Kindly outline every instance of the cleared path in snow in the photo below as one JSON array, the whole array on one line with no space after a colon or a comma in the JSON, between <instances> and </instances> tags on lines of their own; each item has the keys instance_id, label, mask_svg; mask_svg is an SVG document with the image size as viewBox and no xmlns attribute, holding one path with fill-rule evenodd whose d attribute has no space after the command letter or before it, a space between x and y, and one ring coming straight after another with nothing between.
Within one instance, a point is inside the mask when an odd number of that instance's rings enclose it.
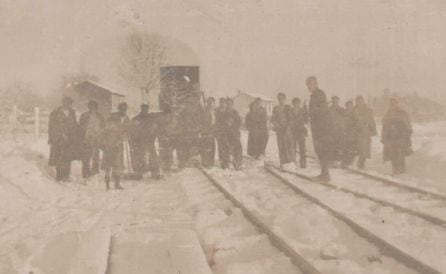
<instances>
[{"instance_id":1,"label":"cleared path in snow","mask_svg":"<svg viewBox=\"0 0 446 274\"><path fill-rule=\"evenodd\" d=\"M282 250L295 259L296 264L308 273L417 273L402 263L386 255L378 248L360 235L348 225L334 216L327 210L304 196L298 196L276 178L264 171L262 167L251 166L246 168L243 172L227 170L213 169L205 171L223 191L228 193L247 211L247 215L251 215L259 222L261 230L269 230L269 234L273 241L278 242L283 246ZM291 249L295 254L293 254L286 249ZM308 270L308 263L313 269Z\"/></svg>"}]
</instances>

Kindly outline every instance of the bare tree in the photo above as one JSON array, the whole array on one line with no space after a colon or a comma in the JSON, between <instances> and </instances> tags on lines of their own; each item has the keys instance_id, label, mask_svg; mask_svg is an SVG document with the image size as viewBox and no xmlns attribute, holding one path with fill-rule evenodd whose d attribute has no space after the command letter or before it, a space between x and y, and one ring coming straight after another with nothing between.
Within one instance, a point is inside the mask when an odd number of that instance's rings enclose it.
<instances>
[{"instance_id":1,"label":"bare tree","mask_svg":"<svg viewBox=\"0 0 446 274\"><path fill-rule=\"evenodd\" d=\"M165 44L159 35L142 32L132 32L126 39L122 49L122 66L120 66L120 75L129 83L140 90L142 100L146 102L147 95L151 92L158 89L159 87L162 76L160 73L160 67L166 64L167 57Z\"/></svg>"}]
</instances>

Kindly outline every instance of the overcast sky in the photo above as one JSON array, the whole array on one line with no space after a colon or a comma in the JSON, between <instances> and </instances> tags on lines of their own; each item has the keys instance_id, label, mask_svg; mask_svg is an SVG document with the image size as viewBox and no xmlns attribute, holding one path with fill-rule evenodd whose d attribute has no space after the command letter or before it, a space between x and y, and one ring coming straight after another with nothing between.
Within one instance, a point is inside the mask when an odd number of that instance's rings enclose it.
<instances>
[{"instance_id":1,"label":"overcast sky","mask_svg":"<svg viewBox=\"0 0 446 274\"><path fill-rule=\"evenodd\" d=\"M279 91L302 97L307 96L304 80L309 75L319 76L321 88L331 95L337 94L346 99L358 94L379 93L386 88L403 93L415 91L446 103L446 79L443 75L446 71L446 1L440 0L323 0L224 0L130 0L126 1L110 0L26 0L1 0L0 5L0 32L2 39L0 46L0 87L18 80L32 83L36 90L43 92L53 87L61 74L82 70L97 75L104 84L127 89L117 75L119 63L119 46L126 33L136 29L162 34L185 44L196 56L184 56L181 48L171 57L172 64L197 64L201 66L202 88L215 94L233 94L239 89L272 96Z\"/></svg>"}]
</instances>

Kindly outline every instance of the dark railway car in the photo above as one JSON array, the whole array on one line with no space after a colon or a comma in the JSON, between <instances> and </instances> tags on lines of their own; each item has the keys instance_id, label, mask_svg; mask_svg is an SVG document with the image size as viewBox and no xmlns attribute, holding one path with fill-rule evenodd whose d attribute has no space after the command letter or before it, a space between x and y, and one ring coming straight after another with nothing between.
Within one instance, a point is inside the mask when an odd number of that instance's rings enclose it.
<instances>
[{"instance_id":1,"label":"dark railway car","mask_svg":"<svg viewBox=\"0 0 446 274\"><path fill-rule=\"evenodd\" d=\"M199 66L166 66L160 68L161 81L160 82L159 106L162 111L174 111L178 113L184 105L186 98L193 96L197 100L201 100L199 72Z\"/></svg>"}]
</instances>

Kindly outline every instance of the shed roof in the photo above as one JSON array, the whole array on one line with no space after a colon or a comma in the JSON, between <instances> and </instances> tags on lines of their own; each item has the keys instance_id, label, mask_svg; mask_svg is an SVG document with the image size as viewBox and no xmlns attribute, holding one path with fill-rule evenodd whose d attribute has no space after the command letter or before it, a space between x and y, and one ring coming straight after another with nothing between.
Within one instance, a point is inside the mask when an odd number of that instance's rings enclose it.
<instances>
[{"instance_id":1,"label":"shed roof","mask_svg":"<svg viewBox=\"0 0 446 274\"><path fill-rule=\"evenodd\" d=\"M239 90L237 94L234 98L238 96L243 94L253 98L253 99L258 98L259 98L263 101L272 102L274 101L270 98L264 95L255 93L241 91Z\"/></svg>"},{"instance_id":2,"label":"shed roof","mask_svg":"<svg viewBox=\"0 0 446 274\"><path fill-rule=\"evenodd\" d=\"M110 88L96 82L89 80L87 80L80 83L74 85L75 90L76 89L80 89L83 87L87 86L91 86L95 87L95 88L111 94L122 97L125 97L125 94L118 92L117 92Z\"/></svg>"}]
</instances>

